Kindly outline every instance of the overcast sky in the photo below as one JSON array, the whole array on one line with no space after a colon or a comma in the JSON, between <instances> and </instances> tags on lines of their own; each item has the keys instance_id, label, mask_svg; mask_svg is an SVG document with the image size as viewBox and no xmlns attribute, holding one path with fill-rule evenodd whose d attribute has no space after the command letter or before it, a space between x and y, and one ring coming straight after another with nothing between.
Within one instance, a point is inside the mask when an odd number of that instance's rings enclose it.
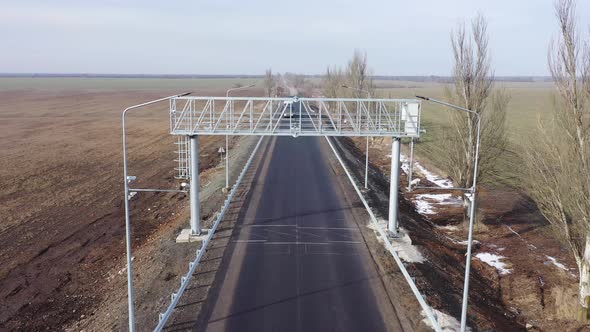
<instances>
[{"instance_id":1,"label":"overcast sky","mask_svg":"<svg viewBox=\"0 0 590 332\"><path fill-rule=\"evenodd\" d=\"M553 0L349 0L339 1L305 0L298 1L242 0L171 1L151 0L94 0L12 1L0 0L0 72L23 73L100 73L177 74L261 74L268 66L279 72L287 71L310 74L322 73L327 65L344 64L356 47L367 52L370 65L377 75L450 75L451 69L450 31L463 22L468 22L480 11L489 21L490 45L496 75L547 75L546 55L548 43L557 30L553 8ZM590 24L590 1L582 0L578 2L578 19L585 32Z\"/></svg>"}]
</instances>

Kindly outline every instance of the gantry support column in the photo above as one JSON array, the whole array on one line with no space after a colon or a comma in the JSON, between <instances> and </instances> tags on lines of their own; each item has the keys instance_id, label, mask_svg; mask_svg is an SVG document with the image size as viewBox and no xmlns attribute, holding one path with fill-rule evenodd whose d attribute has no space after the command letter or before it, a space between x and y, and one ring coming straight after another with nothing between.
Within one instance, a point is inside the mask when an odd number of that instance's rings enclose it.
<instances>
[{"instance_id":1,"label":"gantry support column","mask_svg":"<svg viewBox=\"0 0 590 332\"><path fill-rule=\"evenodd\" d=\"M392 141L391 168L390 188L389 205L389 214L388 227L389 233L393 236L397 236L398 232L398 214L399 210L398 201L399 176L400 162L400 138L396 138L394 137Z\"/></svg>"},{"instance_id":2,"label":"gantry support column","mask_svg":"<svg viewBox=\"0 0 590 332\"><path fill-rule=\"evenodd\" d=\"M198 136L190 136L190 194L189 192L190 200L190 219L191 235L200 235L201 231L200 218L200 210L199 187L200 187L199 180L199 149Z\"/></svg>"},{"instance_id":3,"label":"gantry support column","mask_svg":"<svg viewBox=\"0 0 590 332\"><path fill-rule=\"evenodd\" d=\"M411 138L410 147L409 165L408 174L408 185L407 189L409 193L410 192L412 191L412 184L413 166L414 146L414 138Z\"/></svg>"},{"instance_id":4,"label":"gantry support column","mask_svg":"<svg viewBox=\"0 0 590 332\"><path fill-rule=\"evenodd\" d=\"M225 170L225 178L226 182L225 183L225 187L228 191L229 193L229 135L226 135L226 142L225 157L226 161Z\"/></svg>"},{"instance_id":5,"label":"gantry support column","mask_svg":"<svg viewBox=\"0 0 590 332\"><path fill-rule=\"evenodd\" d=\"M369 138L367 135L366 140L366 164L364 184L365 189L368 189L368 170L369 154L368 156L369 150Z\"/></svg>"}]
</instances>

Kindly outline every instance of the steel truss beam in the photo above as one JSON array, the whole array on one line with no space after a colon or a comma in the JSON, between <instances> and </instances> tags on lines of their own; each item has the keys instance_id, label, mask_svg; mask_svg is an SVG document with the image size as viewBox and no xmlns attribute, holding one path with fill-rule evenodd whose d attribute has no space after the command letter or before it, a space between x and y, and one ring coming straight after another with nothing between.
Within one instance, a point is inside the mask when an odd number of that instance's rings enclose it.
<instances>
[{"instance_id":1,"label":"steel truss beam","mask_svg":"<svg viewBox=\"0 0 590 332\"><path fill-rule=\"evenodd\" d=\"M185 96L170 99L170 132L174 135L245 135L270 136L362 136L419 137L421 101L412 99L366 99L344 98L269 98L247 97L199 97Z\"/></svg>"}]
</instances>

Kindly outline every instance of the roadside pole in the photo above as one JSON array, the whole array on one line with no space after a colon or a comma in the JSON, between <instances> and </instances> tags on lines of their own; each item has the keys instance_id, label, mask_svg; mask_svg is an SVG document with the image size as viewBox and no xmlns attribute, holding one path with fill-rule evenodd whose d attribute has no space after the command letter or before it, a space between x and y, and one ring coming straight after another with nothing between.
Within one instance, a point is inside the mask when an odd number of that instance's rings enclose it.
<instances>
[{"instance_id":1,"label":"roadside pole","mask_svg":"<svg viewBox=\"0 0 590 332\"><path fill-rule=\"evenodd\" d=\"M400 146L400 138L393 137L392 140L391 169L390 172L391 176L390 181L389 212L388 228L390 235L394 236L398 236L398 230L399 226L398 221L398 196L399 180Z\"/></svg>"},{"instance_id":2,"label":"roadside pole","mask_svg":"<svg viewBox=\"0 0 590 332\"><path fill-rule=\"evenodd\" d=\"M225 184L225 188L229 188L229 135L226 135L226 140L225 159L226 163L225 172L225 180L226 180Z\"/></svg>"},{"instance_id":3,"label":"roadside pole","mask_svg":"<svg viewBox=\"0 0 590 332\"><path fill-rule=\"evenodd\" d=\"M191 235L201 235L200 220L199 177L199 147L198 136L192 135L190 138L190 169L191 167L190 176L191 176L190 181L190 217Z\"/></svg>"},{"instance_id":4,"label":"roadside pole","mask_svg":"<svg viewBox=\"0 0 590 332\"><path fill-rule=\"evenodd\" d=\"M365 180L364 185L365 189L368 189L368 173L369 153L369 138L367 135L366 140L366 165L365 176Z\"/></svg>"}]
</instances>

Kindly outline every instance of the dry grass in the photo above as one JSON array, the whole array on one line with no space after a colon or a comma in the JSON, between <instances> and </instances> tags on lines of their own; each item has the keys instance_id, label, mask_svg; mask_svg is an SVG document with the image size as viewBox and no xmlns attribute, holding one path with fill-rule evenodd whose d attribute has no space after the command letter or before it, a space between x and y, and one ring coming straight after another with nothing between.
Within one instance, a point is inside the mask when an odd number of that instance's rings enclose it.
<instances>
[{"instance_id":1,"label":"dry grass","mask_svg":"<svg viewBox=\"0 0 590 332\"><path fill-rule=\"evenodd\" d=\"M578 302L577 289L573 287L556 286L551 289L551 295L554 299L555 309L555 318L558 319L571 320L576 318L579 307Z\"/></svg>"}]
</instances>

